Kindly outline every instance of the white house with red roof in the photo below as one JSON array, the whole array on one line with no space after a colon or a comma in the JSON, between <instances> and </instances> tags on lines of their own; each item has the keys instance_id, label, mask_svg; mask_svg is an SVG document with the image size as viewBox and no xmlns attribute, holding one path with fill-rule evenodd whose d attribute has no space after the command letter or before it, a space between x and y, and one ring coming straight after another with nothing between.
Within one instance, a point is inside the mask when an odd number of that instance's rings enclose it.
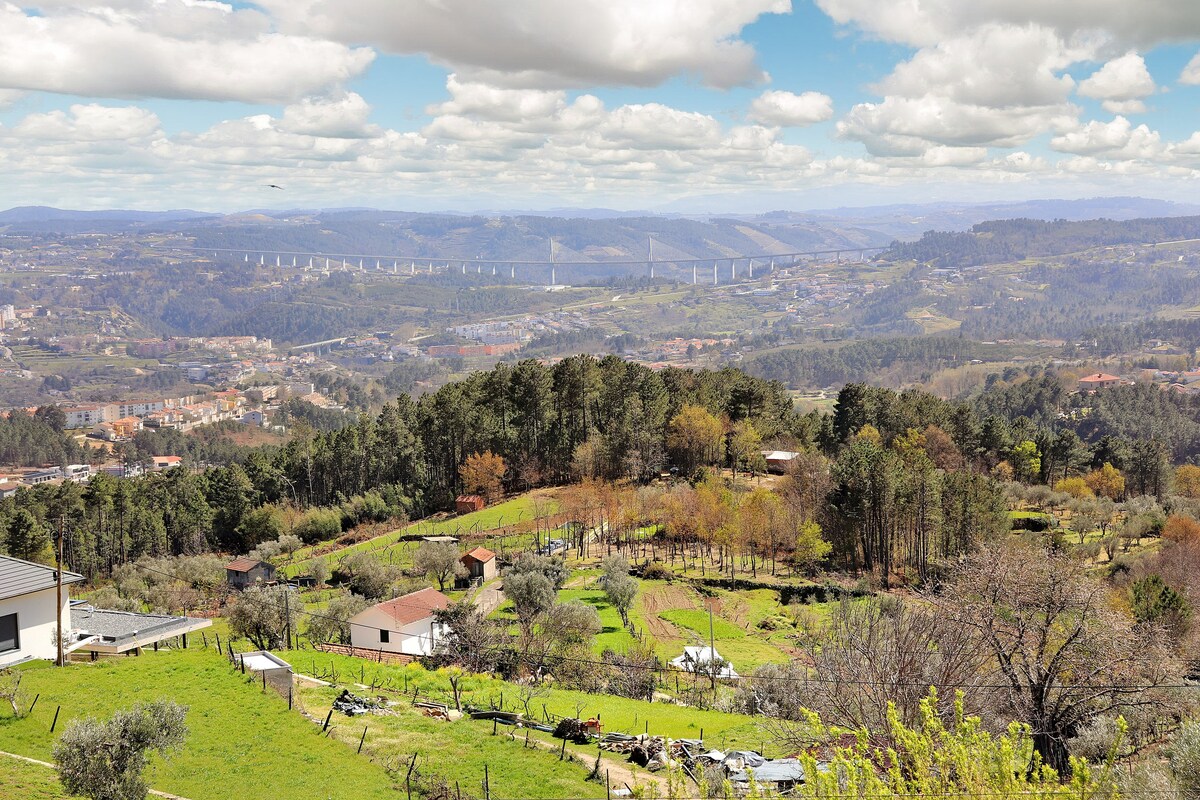
<instances>
[{"instance_id":1,"label":"white house with red roof","mask_svg":"<svg viewBox=\"0 0 1200 800\"><path fill-rule=\"evenodd\" d=\"M1082 391L1091 391L1108 388L1120 385L1123 381L1117 376L1099 372L1080 378L1077 382L1078 388Z\"/></svg>"},{"instance_id":2,"label":"white house with red roof","mask_svg":"<svg viewBox=\"0 0 1200 800\"><path fill-rule=\"evenodd\" d=\"M450 599L433 588L426 588L397 598L377 604L350 618L351 645L355 648L414 656L424 656L432 653L437 643L446 633L446 627L435 622L434 611L450 606Z\"/></svg>"}]
</instances>

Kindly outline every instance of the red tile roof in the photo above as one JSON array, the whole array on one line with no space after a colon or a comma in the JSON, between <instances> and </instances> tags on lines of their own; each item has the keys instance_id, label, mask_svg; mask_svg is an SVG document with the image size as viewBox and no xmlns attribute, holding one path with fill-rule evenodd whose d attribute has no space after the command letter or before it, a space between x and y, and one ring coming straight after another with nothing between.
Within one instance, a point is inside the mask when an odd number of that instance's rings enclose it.
<instances>
[{"instance_id":1,"label":"red tile roof","mask_svg":"<svg viewBox=\"0 0 1200 800\"><path fill-rule=\"evenodd\" d=\"M434 610L447 608L450 604L449 598L432 588L426 588L373 606L390 616L400 625L405 625L431 617Z\"/></svg>"},{"instance_id":2,"label":"red tile roof","mask_svg":"<svg viewBox=\"0 0 1200 800\"><path fill-rule=\"evenodd\" d=\"M265 562L247 557L239 557L226 565L226 569L237 572L248 572L260 564L266 564ZM271 565L267 564L268 568Z\"/></svg>"},{"instance_id":3,"label":"red tile roof","mask_svg":"<svg viewBox=\"0 0 1200 800\"><path fill-rule=\"evenodd\" d=\"M1093 383L1119 381L1119 377L1103 373L1097 373L1080 379L1079 380L1080 383Z\"/></svg>"},{"instance_id":4,"label":"red tile roof","mask_svg":"<svg viewBox=\"0 0 1200 800\"><path fill-rule=\"evenodd\" d=\"M476 547L466 553L463 557L463 559L469 557L481 562L487 562L495 558L495 553L483 547Z\"/></svg>"}]
</instances>

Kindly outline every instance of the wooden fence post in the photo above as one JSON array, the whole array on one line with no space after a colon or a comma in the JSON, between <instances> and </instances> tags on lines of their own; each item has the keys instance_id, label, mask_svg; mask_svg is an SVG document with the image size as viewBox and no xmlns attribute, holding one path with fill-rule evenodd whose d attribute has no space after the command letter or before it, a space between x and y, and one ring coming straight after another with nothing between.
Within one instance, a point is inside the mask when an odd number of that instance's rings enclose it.
<instances>
[{"instance_id":1,"label":"wooden fence post","mask_svg":"<svg viewBox=\"0 0 1200 800\"><path fill-rule=\"evenodd\" d=\"M50 731L52 733L54 732L61 709L61 706L57 706L56 710Z\"/></svg>"}]
</instances>

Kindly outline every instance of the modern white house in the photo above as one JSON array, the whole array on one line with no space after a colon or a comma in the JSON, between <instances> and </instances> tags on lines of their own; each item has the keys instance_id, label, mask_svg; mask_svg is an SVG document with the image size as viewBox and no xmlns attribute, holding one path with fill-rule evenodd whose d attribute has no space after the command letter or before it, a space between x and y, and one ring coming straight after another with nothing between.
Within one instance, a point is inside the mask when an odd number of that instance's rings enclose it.
<instances>
[{"instance_id":1,"label":"modern white house","mask_svg":"<svg viewBox=\"0 0 1200 800\"><path fill-rule=\"evenodd\" d=\"M446 634L446 627L435 622L434 611L450 606L450 599L433 588L426 588L373 606L352 617L349 621L351 632L351 644L353 648L414 656L423 656L431 654L440 638Z\"/></svg>"},{"instance_id":2,"label":"modern white house","mask_svg":"<svg viewBox=\"0 0 1200 800\"><path fill-rule=\"evenodd\" d=\"M55 637L57 626L57 571L54 567L0 555L0 668L37 659L53 660L57 657ZM64 632L64 655L81 652L90 653L93 659L100 656L137 652L169 639L180 639L186 648L188 633L211 626L212 620L96 609L85 602L69 600L69 586L85 580L80 574L63 571L62 618Z\"/></svg>"},{"instance_id":3,"label":"modern white house","mask_svg":"<svg viewBox=\"0 0 1200 800\"><path fill-rule=\"evenodd\" d=\"M0 556L0 667L35 659L55 659L56 655L55 633L57 626L57 570L53 567L6 556ZM64 571L61 613L64 626L69 631L71 624L70 604L67 586L84 580L82 575Z\"/></svg>"}]
</instances>

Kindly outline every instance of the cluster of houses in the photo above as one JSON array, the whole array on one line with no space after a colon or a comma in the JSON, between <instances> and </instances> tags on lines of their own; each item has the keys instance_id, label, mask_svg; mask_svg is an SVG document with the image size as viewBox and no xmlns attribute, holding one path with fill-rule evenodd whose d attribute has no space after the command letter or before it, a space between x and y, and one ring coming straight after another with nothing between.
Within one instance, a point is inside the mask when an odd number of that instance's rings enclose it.
<instances>
[{"instance_id":1,"label":"cluster of houses","mask_svg":"<svg viewBox=\"0 0 1200 800\"><path fill-rule=\"evenodd\" d=\"M208 424L224 420L243 420L249 402L244 394L235 389L213 392L207 397L188 396L176 398L68 406L63 408L66 428L74 430L88 430L91 435L107 441L127 440L145 428L174 428L186 431L197 425Z\"/></svg>"},{"instance_id":2,"label":"cluster of houses","mask_svg":"<svg viewBox=\"0 0 1200 800\"><path fill-rule=\"evenodd\" d=\"M119 478L137 477L147 471L165 471L182 465L182 457L174 455L152 456L145 466L139 463L109 463L97 467L89 464L75 464L0 471L0 498L10 497L23 487L30 487L48 483L56 484L65 482L86 483L96 474L103 473Z\"/></svg>"}]
</instances>

